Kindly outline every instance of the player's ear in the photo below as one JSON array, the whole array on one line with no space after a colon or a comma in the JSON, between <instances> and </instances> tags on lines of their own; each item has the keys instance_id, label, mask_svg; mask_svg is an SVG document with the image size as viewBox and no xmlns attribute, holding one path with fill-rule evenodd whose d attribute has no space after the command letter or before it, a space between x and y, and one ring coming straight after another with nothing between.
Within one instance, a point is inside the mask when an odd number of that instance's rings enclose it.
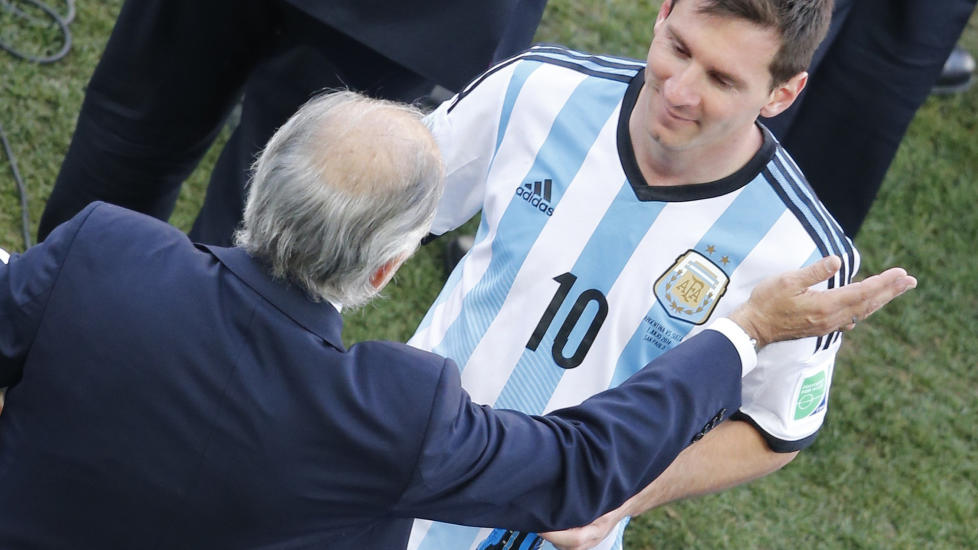
<instances>
[{"instance_id":1,"label":"player's ear","mask_svg":"<svg viewBox=\"0 0 978 550\"><path fill-rule=\"evenodd\" d=\"M809 74L803 70L786 81L776 86L770 93L768 103L765 104L760 111L760 115L764 117L772 117L778 115L792 105L806 85Z\"/></svg>"},{"instance_id":2,"label":"player's ear","mask_svg":"<svg viewBox=\"0 0 978 550\"><path fill-rule=\"evenodd\" d=\"M673 0L664 0L658 12L654 25L657 31L659 26L668 16L672 10Z\"/></svg>"}]
</instances>

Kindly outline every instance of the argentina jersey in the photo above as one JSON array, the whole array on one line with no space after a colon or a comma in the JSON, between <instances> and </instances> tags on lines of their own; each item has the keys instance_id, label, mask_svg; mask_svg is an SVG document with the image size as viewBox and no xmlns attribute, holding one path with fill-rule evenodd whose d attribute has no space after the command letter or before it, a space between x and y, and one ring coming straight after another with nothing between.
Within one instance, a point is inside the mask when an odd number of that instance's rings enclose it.
<instances>
[{"instance_id":1,"label":"argentina jersey","mask_svg":"<svg viewBox=\"0 0 978 550\"><path fill-rule=\"evenodd\" d=\"M446 166L446 188L432 231L439 234L454 228L482 210L474 247L456 267L409 344L450 357L460 366L463 385L474 401L537 415L574 404L621 382L662 353L705 328L710 320L731 313L763 278L810 264L825 255L841 256L844 266L823 288L848 284L858 267L858 254L810 190L794 163L765 129L763 147L745 167L717 182L669 187L649 187L639 173L628 132L628 119L643 80L643 63L626 59L590 55L553 46L538 46L491 69L427 118L442 149ZM743 405L736 417L754 424L775 451L793 451L810 445L824 418L839 334L768 345L758 354L758 365L743 381ZM408 548L418 550L495 548L489 541L520 541L520 547L536 548L532 537L416 520ZM620 549L624 522L597 548Z\"/></svg>"}]
</instances>

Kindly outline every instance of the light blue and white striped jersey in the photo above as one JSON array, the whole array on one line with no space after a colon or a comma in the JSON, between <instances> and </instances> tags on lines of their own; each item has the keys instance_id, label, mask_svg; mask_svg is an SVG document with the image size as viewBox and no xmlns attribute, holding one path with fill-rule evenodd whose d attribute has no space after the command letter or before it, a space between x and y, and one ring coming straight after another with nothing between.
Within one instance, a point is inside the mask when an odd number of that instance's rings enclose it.
<instances>
[{"instance_id":1,"label":"light blue and white striped jersey","mask_svg":"<svg viewBox=\"0 0 978 550\"><path fill-rule=\"evenodd\" d=\"M763 146L749 163L732 175L715 182L665 187L647 185L638 168L628 132L628 119L644 80L643 64L634 60L584 54L553 46L538 46L491 69L427 118L445 156L447 187L432 230L437 234L455 228L481 209L483 213L474 246L455 270L409 343L454 359L461 368L463 385L476 402L538 414L575 404L622 381L669 348L699 332L710 319L727 315L766 277L810 264L828 254L841 256L844 268L822 288L848 284L858 267L858 254L810 189L795 164L765 129ZM743 379L743 405L736 417L757 426L774 450L788 452L810 445L824 418L835 356L842 337L838 334L773 344L759 352L757 367ZM409 550L475 550L491 531L416 520ZM600 548L619 548L623 524Z\"/></svg>"}]
</instances>

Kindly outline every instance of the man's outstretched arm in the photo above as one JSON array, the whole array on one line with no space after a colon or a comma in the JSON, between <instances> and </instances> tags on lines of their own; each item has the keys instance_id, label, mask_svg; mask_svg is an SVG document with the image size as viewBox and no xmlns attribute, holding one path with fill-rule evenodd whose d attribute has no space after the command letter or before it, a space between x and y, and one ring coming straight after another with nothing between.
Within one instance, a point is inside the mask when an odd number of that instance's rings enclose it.
<instances>
[{"instance_id":1,"label":"man's outstretched arm","mask_svg":"<svg viewBox=\"0 0 978 550\"><path fill-rule=\"evenodd\" d=\"M848 330L903 292L916 286L916 280L899 267L861 281L833 290L820 291L809 288L833 275L841 265L839 258L829 257L802 269L765 280L755 290L746 304L729 316L757 340L758 348L773 342L818 335L841 329ZM565 531L543 534L545 538L562 550L586 550L602 541L620 520L674 501L724 490L770 474L790 462L798 453L777 453L771 450L759 432L747 422L727 421L683 451L665 471L642 491L614 510L585 526Z\"/></svg>"}]
</instances>

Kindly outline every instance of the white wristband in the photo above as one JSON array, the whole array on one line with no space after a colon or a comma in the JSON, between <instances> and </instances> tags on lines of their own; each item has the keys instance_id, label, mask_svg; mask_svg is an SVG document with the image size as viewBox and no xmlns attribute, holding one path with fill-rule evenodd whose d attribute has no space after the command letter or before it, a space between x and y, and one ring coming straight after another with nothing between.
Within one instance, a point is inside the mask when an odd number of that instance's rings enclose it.
<instances>
[{"instance_id":1,"label":"white wristband","mask_svg":"<svg viewBox=\"0 0 978 550\"><path fill-rule=\"evenodd\" d=\"M734 345L740 357L742 368L742 377L747 375L757 365L757 356L753 341L745 331L741 327L731 320L727 318L720 318L713 321L706 329L718 331L729 339Z\"/></svg>"}]
</instances>

